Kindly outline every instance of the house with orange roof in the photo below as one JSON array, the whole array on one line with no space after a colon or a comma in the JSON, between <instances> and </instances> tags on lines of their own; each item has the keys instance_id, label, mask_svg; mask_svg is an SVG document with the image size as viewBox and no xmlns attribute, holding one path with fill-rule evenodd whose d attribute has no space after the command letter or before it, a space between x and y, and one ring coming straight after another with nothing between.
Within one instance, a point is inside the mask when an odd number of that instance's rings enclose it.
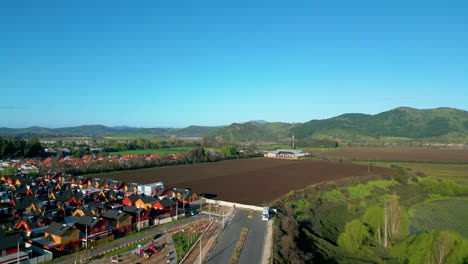
<instances>
[{"instance_id":1,"label":"house with orange roof","mask_svg":"<svg viewBox=\"0 0 468 264\"><path fill-rule=\"evenodd\" d=\"M48 158L47 158L41 162L41 166L45 166L50 165L50 163L53 159L50 157Z\"/></svg>"},{"instance_id":2,"label":"house with orange roof","mask_svg":"<svg viewBox=\"0 0 468 264\"><path fill-rule=\"evenodd\" d=\"M139 156L135 154L125 154L123 157L123 159L137 158Z\"/></svg>"},{"instance_id":3,"label":"house with orange roof","mask_svg":"<svg viewBox=\"0 0 468 264\"><path fill-rule=\"evenodd\" d=\"M92 161L92 157L88 155L84 155L81 159L82 159L83 163L88 163Z\"/></svg>"}]
</instances>

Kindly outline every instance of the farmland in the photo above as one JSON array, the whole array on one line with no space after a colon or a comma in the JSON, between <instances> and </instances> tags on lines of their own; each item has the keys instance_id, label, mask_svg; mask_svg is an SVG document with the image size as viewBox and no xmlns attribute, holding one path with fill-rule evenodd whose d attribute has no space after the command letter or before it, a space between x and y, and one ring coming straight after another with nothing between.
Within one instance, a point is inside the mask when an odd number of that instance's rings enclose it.
<instances>
[{"instance_id":1,"label":"farmland","mask_svg":"<svg viewBox=\"0 0 468 264\"><path fill-rule=\"evenodd\" d=\"M443 178L450 179L457 183L464 184L468 184L468 164L461 164L439 163L430 163L408 162L378 162L356 161L352 163L365 165L370 164L371 166L390 167L393 165L411 169L414 172L421 172L428 176L433 176L439 178Z\"/></svg>"},{"instance_id":2,"label":"farmland","mask_svg":"<svg viewBox=\"0 0 468 264\"><path fill-rule=\"evenodd\" d=\"M468 199L444 199L425 203L414 207L409 211L410 229L410 233L417 233L427 231L435 230L439 231L448 230L458 233L468 239L468 212L466 204L468 203Z\"/></svg>"},{"instance_id":3,"label":"farmland","mask_svg":"<svg viewBox=\"0 0 468 264\"><path fill-rule=\"evenodd\" d=\"M262 150L267 150L286 149L291 149L291 145L259 145L258 144L257 149ZM335 149L333 148L329 148L311 147L296 147L296 149L303 150L308 152L317 151L317 152L328 151ZM340 149L342 149L342 147L337 148Z\"/></svg>"},{"instance_id":4,"label":"farmland","mask_svg":"<svg viewBox=\"0 0 468 264\"><path fill-rule=\"evenodd\" d=\"M373 176L384 174L392 174L393 170L389 168L377 168L369 172L367 166L348 163L335 163L327 161L310 159L300 160L283 160L259 158L257 159L232 160L213 163L205 163L164 168L156 168L128 171L114 172L94 175L101 178L110 178L130 182L148 183L161 181L171 187L188 187L198 193L218 199L250 204L262 205L279 197L295 189L301 189L313 184L328 181L335 181L347 177Z\"/></svg>"},{"instance_id":5,"label":"farmland","mask_svg":"<svg viewBox=\"0 0 468 264\"><path fill-rule=\"evenodd\" d=\"M108 154L113 155L120 154L118 155L131 154L137 154L135 155L144 154L172 154L183 153L191 149L192 148L182 147L173 147L175 148L160 149L156 149L136 150L128 150L116 152L111 152Z\"/></svg>"},{"instance_id":6,"label":"farmland","mask_svg":"<svg viewBox=\"0 0 468 264\"><path fill-rule=\"evenodd\" d=\"M350 147L346 146L341 149L337 149L325 152L319 151L310 151L316 157L334 160L338 159L351 160L380 161L420 162L449 163L468 163L468 150L456 149L441 149L433 148L411 147Z\"/></svg>"}]
</instances>

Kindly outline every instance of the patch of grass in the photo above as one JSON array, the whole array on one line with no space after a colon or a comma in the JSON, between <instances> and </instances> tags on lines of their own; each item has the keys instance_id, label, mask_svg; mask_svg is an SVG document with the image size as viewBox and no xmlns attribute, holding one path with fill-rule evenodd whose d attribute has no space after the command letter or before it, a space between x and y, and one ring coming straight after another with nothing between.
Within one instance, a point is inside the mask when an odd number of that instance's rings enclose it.
<instances>
[{"instance_id":1,"label":"patch of grass","mask_svg":"<svg viewBox=\"0 0 468 264\"><path fill-rule=\"evenodd\" d=\"M160 155L167 154L173 154L184 153L191 149L190 148L182 147L173 147L175 148L161 149L156 149L136 150L128 150L116 152L111 152L108 154L113 155L117 155L134 154L138 155L143 154L162 154Z\"/></svg>"},{"instance_id":2,"label":"patch of grass","mask_svg":"<svg viewBox=\"0 0 468 264\"><path fill-rule=\"evenodd\" d=\"M286 149L291 149L291 145L259 145L258 144L257 149L266 150ZM311 147L297 147L296 145L296 149L300 150L309 151L329 151L338 148L329 148Z\"/></svg>"},{"instance_id":3,"label":"patch of grass","mask_svg":"<svg viewBox=\"0 0 468 264\"><path fill-rule=\"evenodd\" d=\"M346 187L346 189L348 192L349 197L352 199L363 199L366 197L371 195L370 188L366 185L362 184L358 184L358 185Z\"/></svg>"},{"instance_id":4,"label":"patch of grass","mask_svg":"<svg viewBox=\"0 0 468 264\"><path fill-rule=\"evenodd\" d=\"M344 187L344 188L347 192L350 199L365 199L363 198L370 196L373 192L374 194L374 190L378 188L387 191L390 189L388 188L397 184L397 182L393 180L373 180L375 181L370 181L365 184L360 184L362 183L357 184L357 185Z\"/></svg>"}]
</instances>

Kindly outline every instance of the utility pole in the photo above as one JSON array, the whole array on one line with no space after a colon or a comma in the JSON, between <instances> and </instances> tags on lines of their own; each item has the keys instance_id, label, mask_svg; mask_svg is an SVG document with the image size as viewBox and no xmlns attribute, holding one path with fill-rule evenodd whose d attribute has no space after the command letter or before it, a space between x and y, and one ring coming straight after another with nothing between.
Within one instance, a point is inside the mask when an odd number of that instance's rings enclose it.
<instances>
[{"instance_id":1,"label":"utility pole","mask_svg":"<svg viewBox=\"0 0 468 264\"><path fill-rule=\"evenodd\" d=\"M199 264L203 263L202 262L202 237L203 233L201 233L200 240L200 255Z\"/></svg>"},{"instance_id":2,"label":"utility pole","mask_svg":"<svg viewBox=\"0 0 468 264\"><path fill-rule=\"evenodd\" d=\"M88 254L88 239L87 228L87 224L85 227L85 232L86 246L86 251Z\"/></svg>"},{"instance_id":3,"label":"utility pole","mask_svg":"<svg viewBox=\"0 0 468 264\"><path fill-rule=\"evenodd\" d=\"M21 241L18 241L17 244L17 264L21 263L19 261L19 250L20 252L19 246L19 242Z\"/></svg>"}]
</instances>

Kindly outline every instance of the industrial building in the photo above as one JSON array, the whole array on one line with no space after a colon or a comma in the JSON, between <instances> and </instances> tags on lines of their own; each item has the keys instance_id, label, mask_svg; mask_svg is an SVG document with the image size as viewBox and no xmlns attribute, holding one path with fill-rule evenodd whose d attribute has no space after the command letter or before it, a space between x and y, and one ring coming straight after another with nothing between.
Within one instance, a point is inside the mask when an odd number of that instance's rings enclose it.
<instances>
[{"instance_id":1,"label":"industrial building","mask_svg":"<svg viewBox=\"0 0 468 264\"><path fill-rule=\"evenodd\" d=\"M271 158L275 158L292 159L297 159L309 156L309 153L304 152L303 150L289 149L276 149L278 150L270 151L264 156Z\"/></svg>"}]
</instances>

